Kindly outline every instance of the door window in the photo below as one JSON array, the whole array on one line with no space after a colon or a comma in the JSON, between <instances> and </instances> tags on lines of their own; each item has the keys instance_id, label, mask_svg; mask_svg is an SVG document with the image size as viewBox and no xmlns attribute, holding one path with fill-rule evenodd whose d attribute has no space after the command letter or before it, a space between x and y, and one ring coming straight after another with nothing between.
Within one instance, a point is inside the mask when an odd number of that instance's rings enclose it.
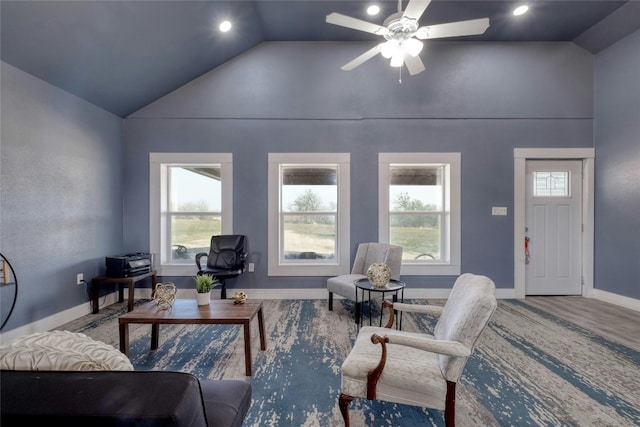
<instances>
[{"instance_id":1,"label":"door window","mask_svg":"<svg viewBox=\"0 0 640 427\"><path fill-rule=\"evenodd\" d=\"M533 197L566 197L570 196L570 171L535 171L533 175Z\"/></svg>"}]
</instances>

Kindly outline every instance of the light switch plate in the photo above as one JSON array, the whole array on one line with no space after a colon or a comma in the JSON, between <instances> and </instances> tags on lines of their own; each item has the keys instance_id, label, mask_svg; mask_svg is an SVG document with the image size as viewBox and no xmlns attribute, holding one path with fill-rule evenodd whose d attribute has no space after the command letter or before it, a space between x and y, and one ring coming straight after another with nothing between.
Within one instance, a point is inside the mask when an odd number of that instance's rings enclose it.
<instances>
[{"instance_id":1,"label":"light switch plate","mask_svg":"<svg viewBox=\"0 0 640 427\"><path fill-rule=\"evenodd\" d=\"M506 216L507 214L507 207L492 207L492 215L497 216Z\"/></svg>"}]
</instances>

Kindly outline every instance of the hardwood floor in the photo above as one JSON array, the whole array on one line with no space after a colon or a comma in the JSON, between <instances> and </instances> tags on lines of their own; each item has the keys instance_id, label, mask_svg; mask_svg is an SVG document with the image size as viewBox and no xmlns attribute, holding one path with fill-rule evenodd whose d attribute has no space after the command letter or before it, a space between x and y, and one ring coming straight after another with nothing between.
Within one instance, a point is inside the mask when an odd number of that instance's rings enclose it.
<instances>
[{"instance_id":1,"label":"hardwood floor","mask_svg":"<svg viewBox=\"0 0 640 427\"><path fill-rule=\"evenodd\" d=\"M640 351L640 312L625 308L595 299L578 296L549 296L539 297L526 297L524 302L544 310L556 316L571 322L595 333L603 335L616 342Z\"/></svg>"}]
</instances>

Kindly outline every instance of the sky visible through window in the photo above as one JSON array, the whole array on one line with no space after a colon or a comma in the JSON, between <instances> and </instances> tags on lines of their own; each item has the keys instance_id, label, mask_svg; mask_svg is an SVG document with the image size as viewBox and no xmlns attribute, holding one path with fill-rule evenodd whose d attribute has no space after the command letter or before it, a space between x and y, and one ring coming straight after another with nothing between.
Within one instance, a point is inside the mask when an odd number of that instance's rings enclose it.
<instances>
[{"instance_id":1,"label":"sky visible through window","mask_svg":"<svg viewBox=\"0 0 640 427\"><path fill-rule=\"evenodd\" d=\"M221 212L221 181L188 170L181 167L171 167L171 188L172 210L178 209L183 210L204 210Z\"/></svg>"}]
</instances>

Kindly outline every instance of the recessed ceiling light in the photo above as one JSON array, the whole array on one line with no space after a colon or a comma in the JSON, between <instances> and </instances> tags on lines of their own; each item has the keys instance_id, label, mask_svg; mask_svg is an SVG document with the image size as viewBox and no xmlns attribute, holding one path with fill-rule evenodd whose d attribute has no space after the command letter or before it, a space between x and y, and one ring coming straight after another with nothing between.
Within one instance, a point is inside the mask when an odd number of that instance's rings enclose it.
<instances>
[{"instance_id":1,"label":"recessed ceiling light","mask_svg":"<svg viewBox=\"0 0 640 427\"><path fill-rule=\"evenodd\" d=\"M513 10L513 15L518 16L525 14L528 10L530 8L526 5L522 5Z\"/></svg>"},{"instance_id":2,"label":"recessed ceiling light","mask_svg":"<svg viewBox=\"0 0 640 427\"><path fill-rule=\"evenodd\" d=\"M367 8L367 13L370 15L377 15L380 11L380 7L377 5L372 5Z\"/></svg>"},{"instance_id":3,"label":"recessed ceiling light","mask_svg":"<svg viewBox=\"0 0 640 427\"><path fill-rule=\"evenodd\" d=\"M231 22L227 21L224 21L220 24L219 29L222 32L227 32L231 29L232 25Z\"/></svg>"}]
</instances>

